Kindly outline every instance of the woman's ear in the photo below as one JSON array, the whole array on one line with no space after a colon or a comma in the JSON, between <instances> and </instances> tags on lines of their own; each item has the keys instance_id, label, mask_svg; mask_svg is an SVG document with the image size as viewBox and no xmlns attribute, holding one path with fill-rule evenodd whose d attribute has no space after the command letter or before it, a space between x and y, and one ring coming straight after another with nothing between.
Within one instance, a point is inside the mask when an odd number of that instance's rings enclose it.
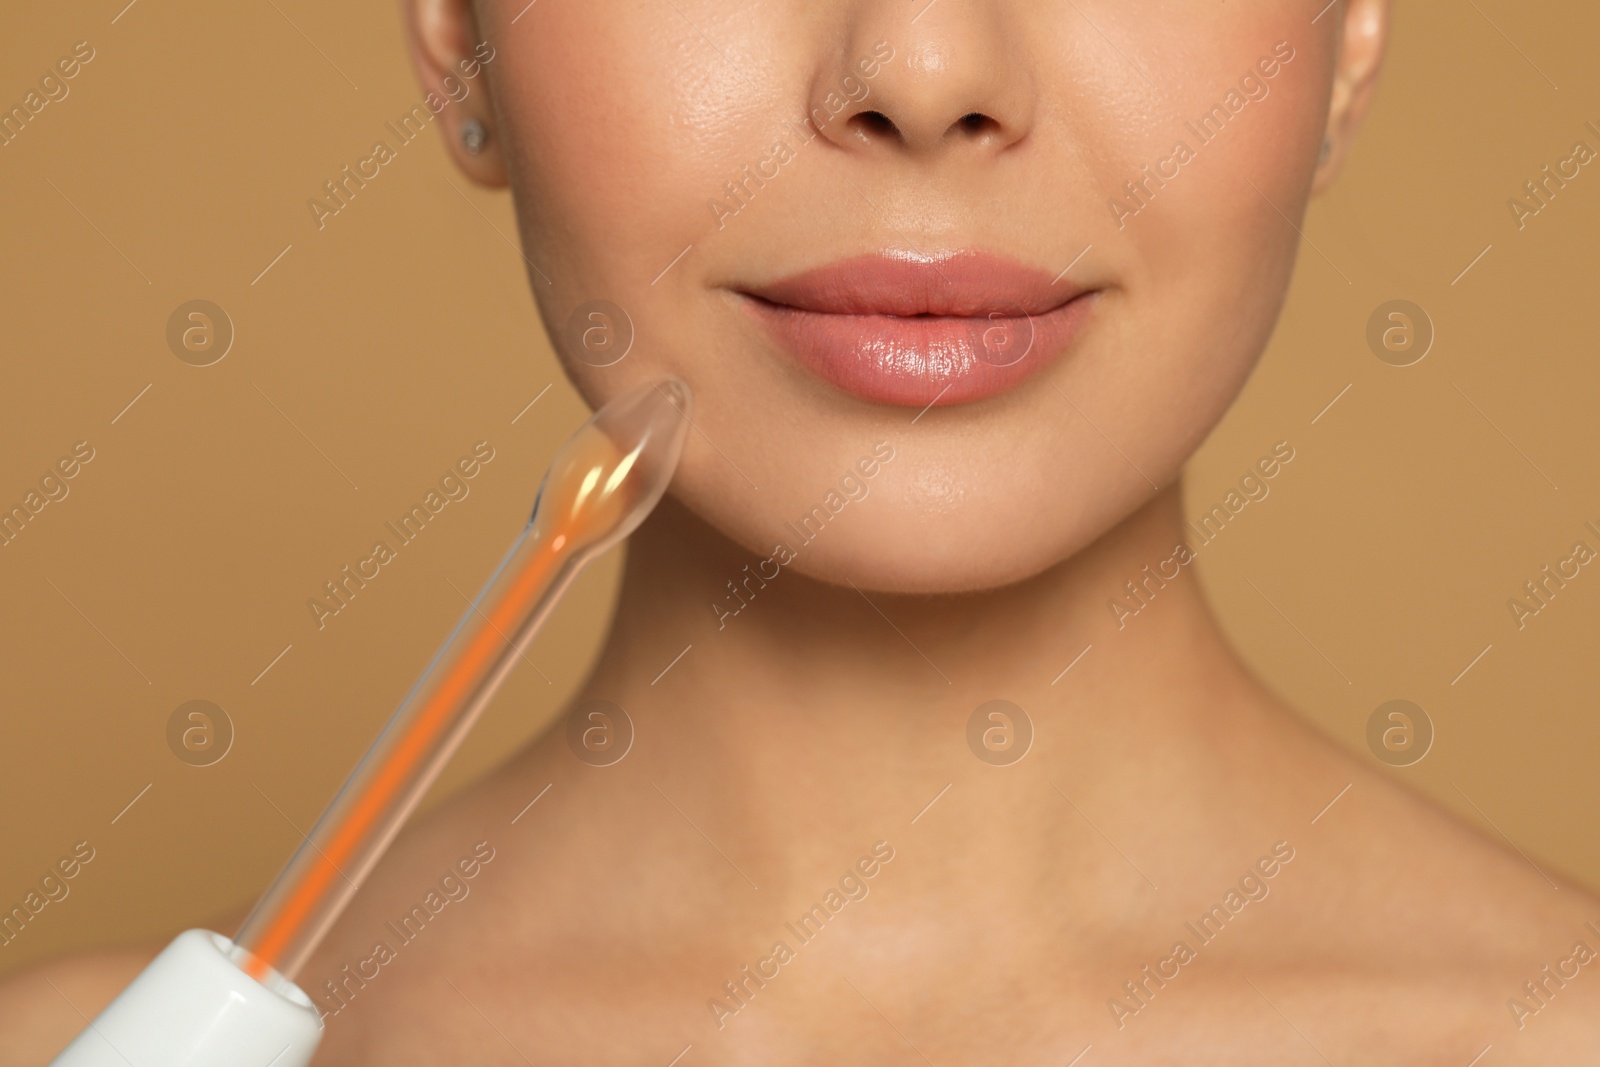
<instances>
[{"instance_id":1,"label":"woman's ear","mask_svg":"<svg viewBox=\"0 0 1600 1067\"><path fill-rule=\"evenodd\" d=\"M1390 26L1390 0L1345 0L1342 29L1323 148L1313 183L1313 191L1318 192L1326 188L1340 169L1356 131L1367 113L1382 64Z\"/></svg>"},{"instance_id":2,"label":"woman's ear","mask_svg":"<svg viewBox=\"0 0 1600 1067\"><path fill-rule=\"evenodd\" d=\"M465 174L478 183L492 187L506 186L508 180L504 155L490 95L487 67L495 58L495 49L480 37L471 0L402 0L405 11L410 52L421 84L429 101L430 112L437 108L436 119L448 151Z\"/></svg>"}]
</instances>

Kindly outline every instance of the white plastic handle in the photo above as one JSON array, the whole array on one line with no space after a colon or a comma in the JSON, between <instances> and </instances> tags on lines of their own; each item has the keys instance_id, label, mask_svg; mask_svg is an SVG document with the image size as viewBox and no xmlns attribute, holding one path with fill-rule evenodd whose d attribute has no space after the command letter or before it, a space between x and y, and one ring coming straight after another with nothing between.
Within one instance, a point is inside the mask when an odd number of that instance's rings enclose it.
<instances>
[{"instance_id":1,"label":"white plastic handle","mask_svg":"<svg viewBox=\"0 0 1600 1067\"><path fill-rule=\"evenodd\" d=\"M234 944L226 937L201 929L190 929L173 940L51 1064L56 1067L307 1067L323 1034L319 1015L308 996L295 984L273 971L262 983L246 974L233 960Z\"/></svg>"}]
</instances>

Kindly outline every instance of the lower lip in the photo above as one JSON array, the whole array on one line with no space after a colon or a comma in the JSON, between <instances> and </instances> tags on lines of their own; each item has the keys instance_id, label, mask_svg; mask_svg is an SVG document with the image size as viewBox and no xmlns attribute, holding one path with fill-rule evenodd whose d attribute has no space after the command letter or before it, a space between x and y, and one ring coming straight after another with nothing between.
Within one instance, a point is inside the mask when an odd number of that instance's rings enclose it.
<instances>
[{"instance_id":1,"label":"lower lip","mask_svg":"<svg viewBox=\"0 0 1600 1067\"><path fill-rule=\"evenodd\" d=\"M910 407L944 406L980 400L1012 388L1061 356L1089 315L1092 291L1042 314L989 317L840 314L811 312L750 297L743 301L769 332L806 367L842 390L871 402Z\"/></svg>"}]
</instances>

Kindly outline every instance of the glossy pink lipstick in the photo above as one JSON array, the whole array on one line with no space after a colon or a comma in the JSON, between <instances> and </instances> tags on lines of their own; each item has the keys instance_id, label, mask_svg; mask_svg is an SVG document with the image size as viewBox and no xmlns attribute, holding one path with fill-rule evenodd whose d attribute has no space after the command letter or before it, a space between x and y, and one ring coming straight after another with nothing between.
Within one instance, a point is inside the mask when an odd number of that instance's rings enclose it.
<instances>
[{"instance_id":1,"label":"glossy pink lipstick","mask_svg":"<svg viewBox=\"0 0 1600 1067\"><path fill-rule=\"evenodd\" d=\"M1093 293L1063 279L1057 284L1044 272L989 253L964 251L935 256L896 254L869 255L810 270L775 283L739 290L748 309L800 363L841 389L873 402L918 407L973 401L1005 391L1061 355L1090 311Z\"/></svg>"}]
</instances>

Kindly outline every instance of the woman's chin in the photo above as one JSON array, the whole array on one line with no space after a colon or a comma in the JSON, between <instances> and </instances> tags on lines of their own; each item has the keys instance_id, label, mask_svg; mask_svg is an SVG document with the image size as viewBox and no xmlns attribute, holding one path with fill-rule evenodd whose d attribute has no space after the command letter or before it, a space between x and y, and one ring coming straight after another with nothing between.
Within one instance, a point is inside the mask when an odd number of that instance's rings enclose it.
<instances>
[{"instance_id":1,"label":"woman's chin","mask_svg":"<svg viewBox=\"0 0 1600 1067\"><path fill-rule=\"evenodd\" d=\"M747 573L767 581L782 581L781 575L799 576L815 582L871 593L918 595L956 595L1000 588L1030 579L1066 561L1095 541L1105 529L1068 521L1041 521L1037 509L1007 517L977 503L934 517L911 513L887 497L859 505L849 503L824 522L822 509L794 520L757 515L706 514L688 503L700 521L716 529L744 555L754 558ZM1110 517L1102 525L1115 525Z\"/></svg>"}]
</instances>

